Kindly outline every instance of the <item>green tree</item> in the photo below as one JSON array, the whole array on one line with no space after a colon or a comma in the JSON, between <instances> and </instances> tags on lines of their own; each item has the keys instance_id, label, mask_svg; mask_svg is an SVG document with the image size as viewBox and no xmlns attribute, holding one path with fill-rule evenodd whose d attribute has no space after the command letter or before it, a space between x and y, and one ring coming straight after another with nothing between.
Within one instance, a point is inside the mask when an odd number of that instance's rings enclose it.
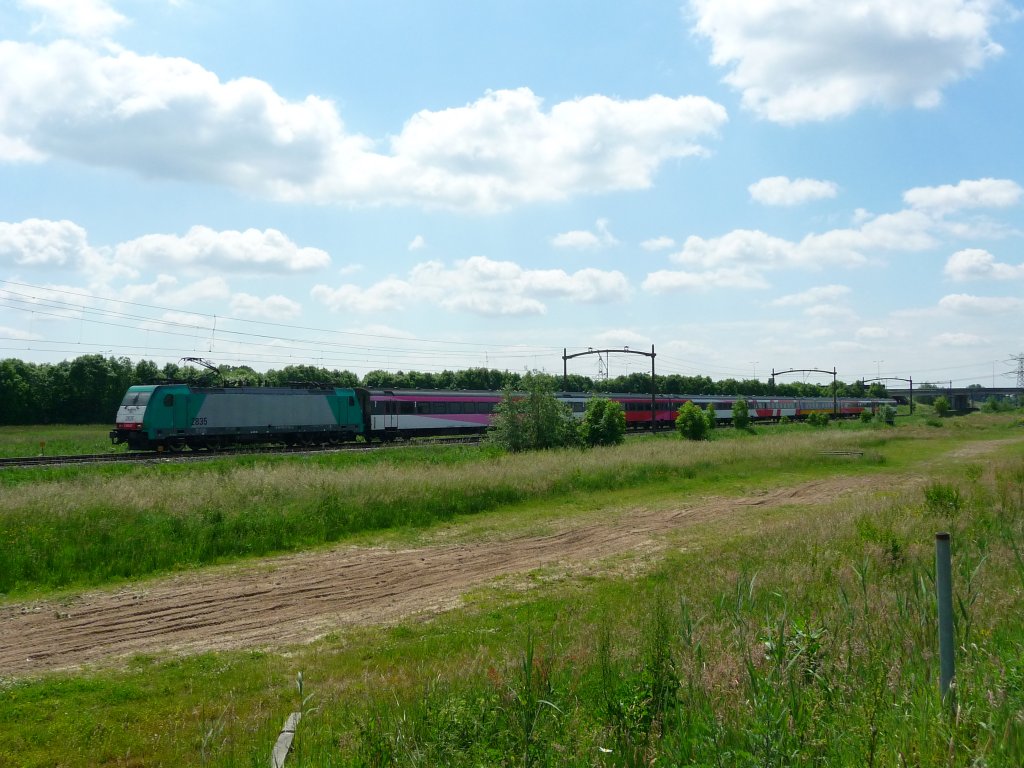
<instances>
[{"instance_id":1,"label":"green tree","mask_svg":"<svg viewBox=\"0 0 1024 768\"><path fill-rule=\"evenodd\" d=\"M868 389L868 396L872 398L888 398L888 393L886 387L878 381L870 385Z\"/></svg>"},{"instance_id":2,"label":"green tree","mask_svg":"<svg viewBox=\"0 0 1024 768\"><path fill-rule=\"evenodd\" d=\"M492 441L510 451L519 451L545 449L568 446L578 444L579 436L571 409L556 398L551 376L528 374L522 378L523 392L505 391L502 401L497 406L489 434Z\"/></svg>"},{"instance_id":3,"label":"green tree","mask_svg":"<svg viewBox=\"0 0 1024 768\"><path fill-rule=\"evenodd\" d=\"M941 417L948 415L951 409L949 401L945 396L941 395L936 397L933 403L933 406L937 415Z\"/></svg>"},{"instance_id":4,"label":"green tree","mask_svg":"<svg viewBox=\"0 0 1024 768\"><path fill-rule=\"evenodd\" d=\"M42 405L39 401L35 382L38 380L38 372L35 366L17 359L5 359L0 362L0 400L4 405L0 412L0 423L5 425L38 423L42 421L41 417Z\"/></svg>"},{"instance_id":5,"label":"green tree","mask_svg":"<svg viewBox=\"0 0 1024 768\"><path fill-rule=\"evenodd\" d=\"M133 384L152 384L157 382L161 375L159 369L153 361L141 360L134 366L133 379Z\"/></svg>"},{"instance_id":6,"label":"green tree","mask_svg":"<svg viewBox=\"0 0 1024 768\"><path fill-rule=\"evenodd\" d=\"M714 403L708 403L704 412L707 428L709 435L717 426L717 415Z\"/></svg>"},{"instance_id":7,"label":"green tree","mask_svg":"<svg viewBox=\"0 0 1024 768\"><path fill-rule=\"evenodd\" d=\"M678 411L676 418L676 429L683 438L691 440L705 440L709 433L708 423L704 411L691 401L687 401Z\"/></svg>"},{"instance_id":8,"label":"green tree","mask_svg":"<svg viewBox=\"0 0 1024 768\"><path fill-rule=\"evenodd\" d=\"M748 403L743 399L738 399L733 403L732 410L732 416L734 428L743 430L749 428L750 424L750 417Z\"/></svg>"},{"instance_id":9,"label":"green tree","mask_svg":"<svg viewBox=\"0 0 1024 768\"><path fill-rule=\"evenodd\" d=\"M583 443L589 446L621 444L624 440L626 425L625 413L620 403L604 398L594 398L588 401L583 419L580 425L580 433Z\"/></svg>"}]
</instances>

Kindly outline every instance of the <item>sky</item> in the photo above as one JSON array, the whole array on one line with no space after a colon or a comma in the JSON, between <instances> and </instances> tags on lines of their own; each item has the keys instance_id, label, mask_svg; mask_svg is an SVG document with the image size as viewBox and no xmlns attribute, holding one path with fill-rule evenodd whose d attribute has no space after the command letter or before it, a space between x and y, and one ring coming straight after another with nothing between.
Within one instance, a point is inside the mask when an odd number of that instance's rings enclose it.
<instances>
[{"instance_id":1,"label":"sky","mask_svg":"<svg viewBox=\"0 0 1024 768\"><path fill-rule=\"evenodd\" d=\"M568 0L381 2L369 0L0 0L0 356L41 363L97 353L167 364L189 356L262 370L307 364L353 372L479 368L562 373L564 355L597 349L655 351L657 373L765 380L774 369L836 369L839 380L879 377L1012 387L1024 342L1024 5L1000 0ZM570 359L569 373L615 376L651 370L649 357L618 352ZM791 373L785 380L831 381L831 376Z\"/></svg>"}]
</instances>

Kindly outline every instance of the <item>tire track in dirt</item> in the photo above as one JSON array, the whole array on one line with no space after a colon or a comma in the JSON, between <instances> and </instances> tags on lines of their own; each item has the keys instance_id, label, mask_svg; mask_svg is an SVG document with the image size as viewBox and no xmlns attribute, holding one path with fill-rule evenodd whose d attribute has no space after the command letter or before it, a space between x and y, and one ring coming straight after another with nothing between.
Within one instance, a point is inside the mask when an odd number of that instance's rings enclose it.
<instances>
[{"instance_id":1,"label":"tire track in dirt","mask_svg":"<svg viewBox=\"0 0 1024 768\"><path fill-rule=\"evenodd\" d=\"M269 558L253 563L204 570L141 583L114 591L94 590L66 599L0 605L0 669L3 675L28 675L83 666L115 663L133 654L186 654L210 650L277 647L307 642L346 626L390 623L416 614L435 613L458 606L461 594L501 577L546 568L572 570L613 555L657 551L665 534L711 520L743 516L747 508L831 502L844 493L865 492L878 486L878 476L868 475L818 480L742 498L704 498L671 509L632 509L615 516L597 515L560 519L552 532L540 535L521 534L466 544L439 543L413 549L340 546L332 549ZM921 479L903 478L900 483L913 484Z\"/></svg>"}]
</instances>

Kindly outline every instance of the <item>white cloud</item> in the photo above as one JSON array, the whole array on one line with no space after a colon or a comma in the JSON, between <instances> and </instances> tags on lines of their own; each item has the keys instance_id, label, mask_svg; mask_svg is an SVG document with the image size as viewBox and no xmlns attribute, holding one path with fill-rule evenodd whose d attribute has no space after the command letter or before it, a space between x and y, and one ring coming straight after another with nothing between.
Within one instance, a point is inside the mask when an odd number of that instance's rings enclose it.
<instances>
[{"instance_id":1,"label":"white cloud","mask_svg":"<svg viewBox=\"0 0 1024 768\"><path fill-rule=\"evenodd\" d=\"M952 294L943 297L938 303L941 309L957 314L974 315L990 315L997 314L1018 313L1024 310L1024 299L1013 297L985 297L966 294Z\"/></svg>"},{"instance_id":2,"label":"white cloud","mask_svg":"<svg viewBox=\"0 0 1024 768\"><path fill-rule=\"evenodd\" d=\"M683 265L713 268L731 264L741 264L748 268L767 270L797 268L817 270L828 266L857 267L869 263L869 254L879 251L917 251L932 247L936 242L930 231L934 224L933 220L924 214L912 211L877 216L864 222L856 229L838 229L819 234L809 234L799 241L792 241L770 235L758 230L734 230L721 237L707 239L697 236L687 238L681 251L671 256L672 260Z\"/></svg>"},{"instance_id":3,"label":"white cloud","mask_svg":"<svg viewBox=\"0 0 1024 768\"><path fill-rule=\"evenodd\" d=\"M593 338L598 347L611 348L629 348L637 350L643 350L651 345L651 338L627 329L614 329L599 333Z\"/></svg>"},{"instance_id":4,"label":"white cloud","mask_svg":"<svg viewBox=\"0 0 1024 768\"><path fill-rule=\"evenodd\" d=\"M817 304L808 307L804 310L804 314L810 317L818 319L835 319L840 320L853 321L857 319L857 315L853 310L848 307L832 304Z\"/></svg>"},{"instance_id":5,"label":"white cloud","mask_svg":"<svg viewBox=\"0 0 1024 768\"><path fill-rule=\"evenodd\" d=\"M641 247L648 251L656 251L665 250L673 248L676 244L674 239L666 236L658 237L646 240L641 243Z\"/></svg>"},{"instance_id":6,"label":"white cloud","mask_svg":"<svg viewBox=\"0 0 1024 768\"><path fill-rule=\"evenodd\" d=\"M799 240L789 240L758 230L736 229L718 237L706 238L695 235L688 237L679 251L670 255L669 259L685 268L679 271L663 270L649 274L643 285L645 289L658 292L680 289L706 289L718 284L739 288L767 288L766 273L779 270L819 271L831 267L855 268L880 263L884 254L921 252L940 246L939 236L947 237L958 230L958 221L944 218L938 209L949 210L983 204L1009 204L1016 194L1004 185L989 185L982 180L978 183L963 181L957 185L934 190L956 190L952 195L944 192L939 196L947 202L878 215L859 209L854 216L855 226L808 234ZM946 273L958 279L985 274L1006 278L1019 276L1024 267L997 263L983 251L963 251L951 258L946 268ZM817 303L816 299L797 294L774 300L773 305L780 306ZM910 200L925 202L928 194L910 194ZM839 286L826 286L815 290L836 291ZM950 208L951 197L960 201Z\"/></svg>"},{"instance_id":7,"label":"white cloud","mask_svg":"<svg viewBox=\"0 0 1024 768\"><path fill-rule=\"evenodd\" d=\"M372 139L348 131L334 103L314 96L289 102L265 82L248 77L222 82L217 75L186 59L140 55L126 50L105 53L67 39L46 46L0 41L0 70L19 74L0 83L0 160L23 161L55 156L97 166L124 168L144 176L217 183L278 200L351 204L408 204L487 212L529 202L564 200L576 195L648 188L657 170L667 161L708 153L701 141L714 137L727 119L725 108L703 97L653 95L645 99L619 100L596 94L542 108L542 100L527 88L492 91L465 107L415 113L382 151Z\"/></svg>"},{"instance_id":8,"label":"white cloud","mask_svg":"<svg viewBox=\"0 0 1024 768\"><path fill-rule=\"evenodd\" d=\"M244 293L239 293L231 296L230 311L233 316L252 319L262 319L274 321L290 320L298 317L301 313L301 305L294 301L282 295L273 295L263 298Z\"/></svg>"},{"instance_id":9,"label":"white cloud","mask_svg":"<svg viewBox=\"0 0 1024 768\"><path fill-rule=\"evenodd\" d=\"M415 288L408 282L395 278L389 278L365 288L351 284L344 284L335 289L319 283L311 291L311 296L335 312L351 311L365 313L400 310L416 298Z\"/></svg>"},{"instance_id":10,"label":"white cloud","mask_svg":"<svg viewBox=\"0 0 1024 768\"><path fill-rule=\"evenodd\" d=\"M237 231L233 230L217 231L204 226L194 226L183 236L160 234L147 235L118 245L115 250L117 261L135 266L152 265L163 267L170 265L249 271L292 272L314 270L330 265L330 256L321 249L298 246L276 229Z\"/></svg>"},{"instance_id":11,"label":"white cloud","mask_svg":"<svg viewBox=\"0 0 1024 768\"><path fill-rule=\"evenodd\" d=\"M980 249L966 249L957 252L950 256L944 268L944 273L955 281L965 281L973 279L988 279L1005 280L1024 279L1024 263L1017 265L1013 265L996 262L995 257L987 251Z\"/></svg>"},{"instance_id":12,"label":"white cloud","mask_svg":"<svg viewBox=\"0 0 1024 768\"><path fill-rule=\"evenodd\" d=\"M43 19L33 28L35 32L54 32L60 35L86 40L91 40L108 36L127 23L126 17L114 10L106 0L19 0L18 4L24 9L41 12Z\"/></svg>"},{"instance_id":13,"label":"white cloud","mask_svg":"<svg viewBox=\"0 0 1024 768\"><path fill-rule=\"evenodd\" d=\"M426 243L425 238L421 235L416 235L410 243L409 242L408 249L410 251L415 251L420 250L426 247Z\"/></svg>"},{"instance_id":14,"label":"white cloud","mask_svg":"<svg viewBox=\"0 0 1024 768\"><path fill-rule=\"evenodd\" d=\"M152 283L127 285L118 290L118 298L128 301L144 303L151 302L166 306L185 306L206 301L224 301L232 294L225 279L219 276L208 276L182 286L177 278L171 275L160 274Z\"/></svg>"},{"instance_id":15,"label":"white cloud","mask_svg":"<svg viewBox=\"0 0 1024 768\"><path fill-rule=\"evenodd\" d=\"M805 291L780 297L770 302L770 306L803 306L819 304L823 302L834 301L849 294L851 290L845 286L833 284L810 288Z\"/></svg>"},{"instance_id":16,"label":"white cloud","mask_svg":"<svg viewBox=\"0 0 1024 768\"><path fill-rule=\"evenodd\" d=\"M976 180L964 180L955 185L944 185L936 187L921 187L908 190L903 196L904 201L913 208L924 210L940 215L965 209L1004 207L1016 205L1020 201L1023 190L1014 180L985 178Z\"/></svg>"},{"instance_id":17,"label":"white cloud","mask_svg":"<svg viewBox=\"0 0 1024 768\"><path fill-rule=\"evenodd\" d=\"M497 261L478 255L456 263L450 268L435 260L414 265L406 279L391 277L365 288L350 284L334 288L319 284L312 289L312 297L334 311L376 312L405 309L415 302L428 302L448 310L495 316L542 314L547 310L542 298L551 297L589 303L621 301L629 294L629 282L621 272L584 269L571 273L560 270L530 270L510 261Z\"/></svg>"},{"instance_id":18,"label":"white cloud","mask_svg":"<svg viewBox=\"0 0 1024 768\"><path fill-rule=\"evenodd\" d=\"M803 178L792 180L784 176L776 176L762 179L748 187L752 199L762 204L776 206L793 206L812 201L822 199L835 198L839 188L834 182Z\"/></svg>"},{"instance_id":19,"label":"white cloud","mask_svg":"<svg viewBox=\"0 0 1024 768\"><path fill-rule=\"evenodd\" d=\"M26 341L30 341L41 340L43 337L38 334L32 333L27 331L6 326L0 326L0 337L7 340Z\"/></svg>"},{"instance_id":20,"label":"white cloud","mask_svg":"<svg viewBox=\"0 0 1024 768\"><path fill-rule=\"evenodd\" d=\"M845 116L868 105L933 107L941 101L943 89L976 71L1003 50L989 36L1006 4L1001 0L922 0L916 3L864 0L841 2L822 0L690 0L696 33L711 40L713 65L729 68L724 81L741 92L743 105L765 119L787 124Z\"/></svg>"},{"instance_id":21,"label":"white cloud","mask_svg":"<svg viewBox=\"0 0 1024 768\"><path fill-rule=\"evenodd\" d=\"M860 327L856 332L857 339L874 340L888 339L892 334L891 330L885 327L871 326Z\"/></svg>"},{"instance_id":22,"label":"white cloud","mask_svg":"<svg viewBox=\"0 0 1024 768\"><path fill-rule=\"evenodd\" d=\"M739 267L714 269L701 271L671 270L660 270L648 274L642 285L643 289L656 294L684 290L705 292L717 288L754 289L766 289L770 286L759 270L741 266Z\"/></svg>"},{"instance_id":23,"label":"white cloud","mask_svg":"<svg viewBox=\"0 0 1024 768\"><path fill-rule=\"evenodd\" d=\"M988 339L969 333L942 333L933 337L929 342L932 347L972 347L980 344L987 343Z\"/></svg>"},{"instance_id":24,"label":"white cloud","mask_svg":"<svg viewBox=\"0 0 1024 768\"><path fill-rule=\"evenodd\" d=\"M560 234L552 238L552 243L555 247L585 249L591 249L614 246L619 242L611 233L608 228L608 221L600 218L596 223L596 232L576 230Z\"/></svg>"},{"instance_id":25,"label":"white cloud","mask_svg":"<svg viewBox=\"0 0 1024 768\"><path fill-rule=\"evenodd\" d=\"M18 266L43 267L77 267L91 252L86 231L81 227L68 220L55 221L36 219L29 219L17 223L0 222L0 264L6 263Z\"/></svg>"}]
</instances>

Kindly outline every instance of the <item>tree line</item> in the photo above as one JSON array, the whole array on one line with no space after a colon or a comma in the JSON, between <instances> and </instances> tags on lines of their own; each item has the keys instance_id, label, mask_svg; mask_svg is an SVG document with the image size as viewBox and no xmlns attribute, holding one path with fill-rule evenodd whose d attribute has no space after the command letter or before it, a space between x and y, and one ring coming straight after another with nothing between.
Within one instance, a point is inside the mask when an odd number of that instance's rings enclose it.
<instances>
[{"instance_id":1,"label":"tree line","mask_svg":"<svg viewBox=\"0 0 1024 768\"><path fill-rule=\"evenodd\" d=\"M200 367L169 363L160 368L153 361L90 354L57 363L32 363L13 358L0 360L0 425L16 425L58 423L79 424L112 422L125 392L131 385L180 382L196 386L286 386L305 383L335 386L402 389L457 389L499 391L520 389L533 376L546 380L552 389L580 392L650 394L651 376L635 373L615 378L595 380L575 373L566 378L540 373L521 373L485 368L432 372L374 370L361 377L350 371L303 365L259 372L247 366L220 366L217 372ZM659 393L714 395L779 396L832 396L832 386L797 382L772 385L756 380L724 379L716 382L707 376L657 375L656 388ZM884 396L885 391L880 385L838 383L838 396Z\"/></svg>"}]
</instances>

